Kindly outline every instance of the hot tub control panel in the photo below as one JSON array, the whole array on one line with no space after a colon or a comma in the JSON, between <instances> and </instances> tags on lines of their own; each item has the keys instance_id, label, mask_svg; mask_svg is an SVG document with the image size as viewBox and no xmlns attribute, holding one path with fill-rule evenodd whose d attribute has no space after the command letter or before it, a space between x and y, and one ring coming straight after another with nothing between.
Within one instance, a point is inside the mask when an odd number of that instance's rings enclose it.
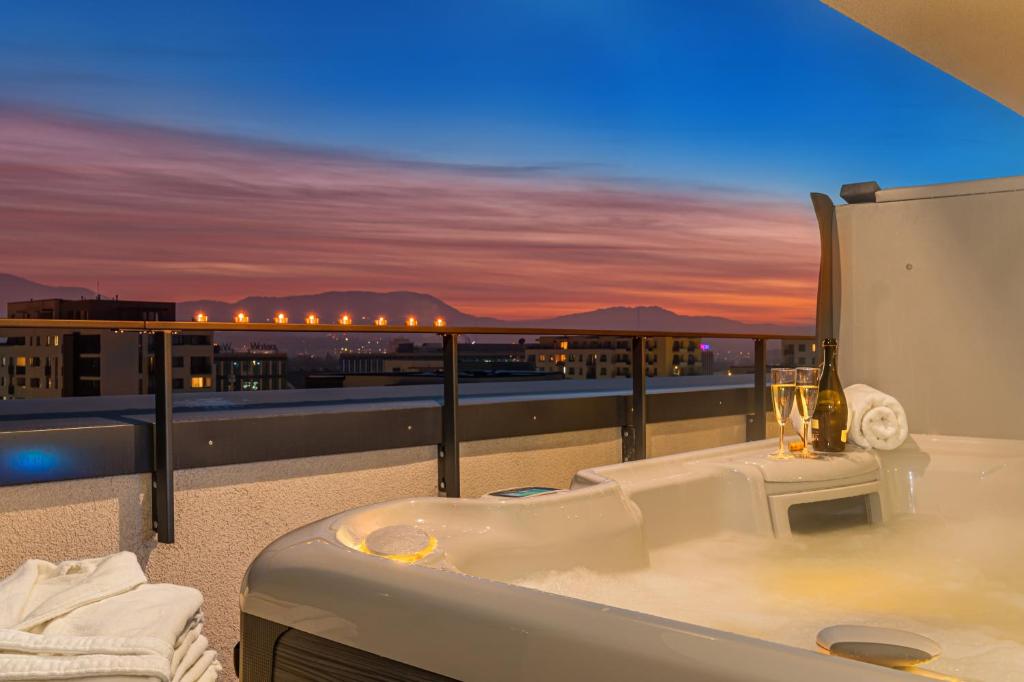
<instances>
[{"instance_id":1,"label":"hot tub control panel","mask_svg":"<svg viewBox=\"0 0 1024 682\"><path fill-rule=\"evenodd\" d=\"M511 498L524 498L555 493L559 492L563 489L549 487L537 486L524 487L501 490L492 492L487 495L491 496Z\"/></svg>"}]
</instances>

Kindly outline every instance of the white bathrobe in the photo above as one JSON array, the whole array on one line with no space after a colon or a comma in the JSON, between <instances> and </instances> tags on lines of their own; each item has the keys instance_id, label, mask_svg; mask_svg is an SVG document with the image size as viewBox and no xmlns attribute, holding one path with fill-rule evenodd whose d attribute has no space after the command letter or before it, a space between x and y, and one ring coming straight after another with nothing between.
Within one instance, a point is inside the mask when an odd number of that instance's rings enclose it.
<instances>
[{"instance_id":1,"label":"white bathrobe","mask_svg":"<svg viewBox=\"0 0 1024 682\"><path fill-rule=\"evenodd\" d=\"M208 682L215 680L221 667L202 632L202 595L192 588L161 584L148 584L134 554L123 552L106 557L54 564L36 560L26 562L15 573L0 582L0 681L62 679L119 681Z\"/></svg>"}]
</instances>

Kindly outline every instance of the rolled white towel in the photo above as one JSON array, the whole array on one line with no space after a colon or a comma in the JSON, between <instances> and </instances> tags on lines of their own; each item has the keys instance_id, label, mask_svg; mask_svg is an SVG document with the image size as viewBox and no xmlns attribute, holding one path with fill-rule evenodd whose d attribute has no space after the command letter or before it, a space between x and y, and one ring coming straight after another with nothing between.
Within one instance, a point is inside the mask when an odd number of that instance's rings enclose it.
<instances>
[{"instance_id":1,"label":"rolled white towel","mask_svg":"<svg viewBox=\"0 0 1024 682\"><path fill-rule=\"evenodd\" d=\"M863 384L856 384L844 389L849 407L849 439L862 447L880 450L891 450L900 446L907 439L909 431L907 419L904 409L897 399L870 386Z\"/></svg>"},{"instance_id":2,"label":"rolled white towel","mask_svg":"<svg viewBox=\"0 0 1024 682\"><path fill-rule=\"evenodd\" d=\"M848 440L861 447L879 450L891 450L900 446L908 436L908 422L902 405L893 397L865 384L856 384L844 389L848 405ZM790 418L794 431L800 434L802 421L795 405Z\"/></svg>"}]
</instances>

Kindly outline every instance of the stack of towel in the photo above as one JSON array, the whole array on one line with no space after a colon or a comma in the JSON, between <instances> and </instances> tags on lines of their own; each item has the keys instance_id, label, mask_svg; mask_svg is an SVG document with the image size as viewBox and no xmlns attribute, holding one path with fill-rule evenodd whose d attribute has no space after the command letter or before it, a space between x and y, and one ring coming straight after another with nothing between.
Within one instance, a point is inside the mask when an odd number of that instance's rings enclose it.
<instances>
[{"instance_id":1,"label":"stack of towel","mask_svg":"<svg viewBox=\"0 0 1024 682\"><path fill-rule=\"evenodd\" d=\"M909 432L907 419L904 409L897 399L868 385L855 383L844 390L848 405L848 440L861 447L879 450L891 450L897 448L907 439ZM794 407L791 420L798 433L800 432L801 422L799 414Z\"/></svg>"},{"instance_id":2,"label":"stack of towel","mask_svg":"<svg viewBox=\"0 0 1024 682\"><path fill-rule=\"evenodd\" d=\"M203 633L202 595L195 589L173 585L148 583L134 554L123 552L106 557L54 564L37 560L26 561L15 573L0 582L0 681L62 679L117 682L214 682L222 667Z\"/></svg>"}]
</instances>

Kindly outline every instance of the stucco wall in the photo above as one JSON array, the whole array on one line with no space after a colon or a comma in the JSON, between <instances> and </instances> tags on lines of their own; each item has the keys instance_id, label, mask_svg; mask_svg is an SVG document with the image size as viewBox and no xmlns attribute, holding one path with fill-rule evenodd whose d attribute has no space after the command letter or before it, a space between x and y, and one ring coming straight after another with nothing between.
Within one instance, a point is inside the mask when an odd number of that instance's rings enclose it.
<instances>
[{"instance_id":1,"label":"stucco wall","mask_svg":"<svg viewBox=\"0 0 1024 682\"><path fill-rule=\"evenodd\" d=\"M36 557L53 561L102 555L125 549L137 553L151 580L192 586L204 593L208 635L229 669L232 646L237 641L238 589L244 571L261 548L290 529L349 508L394 498L435 495L437 469L434 447L425 447L177 471L176 477L176 543L158 546L150 531L149 476L126 476L0 488L0 576L6 576L25 560ZM464 496L477 496L496 489L525 485L567 486L575 471L620 461L621 439L618 428L462 443L462 484ZM742 441L744 433L742 416L652 425L649 435L653 455Z\"/></svg>"}]
</instances>

